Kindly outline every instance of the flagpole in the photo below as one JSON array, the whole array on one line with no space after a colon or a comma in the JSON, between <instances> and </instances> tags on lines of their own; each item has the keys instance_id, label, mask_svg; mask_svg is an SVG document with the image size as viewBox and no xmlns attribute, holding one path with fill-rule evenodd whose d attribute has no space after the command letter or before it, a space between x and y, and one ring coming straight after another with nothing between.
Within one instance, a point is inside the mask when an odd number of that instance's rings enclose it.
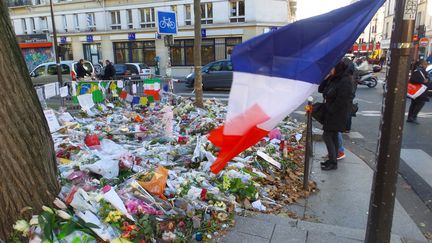
<instances>
[{"instance_id":1,"label":"flagpole","mask_svg":"<svg viewBox=\"0 0 432 243\"><path fill-rule=\"evenodd\" d=\"M391 57L390 70L387 77L388 83L388 90L384 97L383 115L381 120L376 169L373 180L365 242L369 243L382 242L390 242L392 224L399 164L402 138L402 131L404 123L404 119L408 77L411 60L412 46L412 37L417 9L417 0L397 0L394 23L396 23L392 33L390 48L391 48Z\"/></svg>"}]
</instances>

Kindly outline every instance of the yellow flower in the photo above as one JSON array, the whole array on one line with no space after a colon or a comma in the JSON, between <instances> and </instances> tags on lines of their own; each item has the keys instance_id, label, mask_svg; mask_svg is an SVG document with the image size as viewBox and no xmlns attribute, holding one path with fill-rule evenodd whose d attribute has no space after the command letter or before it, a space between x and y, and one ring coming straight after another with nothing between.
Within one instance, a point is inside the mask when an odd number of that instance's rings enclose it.
<instances>
[{"instance_id":1,"label":"yellow flower","mask_svg":"<svg viewBox=\"0 0 432 243\"><path fill-rule=\"evenodd\" d=\"M18 231L23 233L23 237L24 236L28 233L30 226L28 222L24 220L18 220L13 226L14 229Z\"/></svg>"}]
</instances>

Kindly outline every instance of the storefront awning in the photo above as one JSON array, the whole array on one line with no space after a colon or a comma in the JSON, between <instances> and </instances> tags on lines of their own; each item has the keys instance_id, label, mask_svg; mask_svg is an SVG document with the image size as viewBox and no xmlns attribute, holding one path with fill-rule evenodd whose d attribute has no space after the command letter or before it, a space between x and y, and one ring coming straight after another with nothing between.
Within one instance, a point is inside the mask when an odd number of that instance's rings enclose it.
<instances>
[{"instance_id":1,"label":"storefront awning","mask_svg":"<svg viewBox=\"0 0 432 243\"><path fill-rule=\"evenodd\" d=\"M19 44L20 48L47 48L52 47L52 43L50 42L36 42L32 43L21 43Z\"/></svg>"}]
</instances>

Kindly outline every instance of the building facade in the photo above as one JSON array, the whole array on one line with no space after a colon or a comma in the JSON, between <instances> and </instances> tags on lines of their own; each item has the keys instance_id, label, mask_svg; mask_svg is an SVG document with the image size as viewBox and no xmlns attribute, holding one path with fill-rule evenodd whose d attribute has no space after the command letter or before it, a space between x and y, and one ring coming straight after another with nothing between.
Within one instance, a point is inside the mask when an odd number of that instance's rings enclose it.
<instances>
[{"instance_id":1,"label":"building facade","mask_svg":"<svg viewBox=\"0 0 432 243\"><path fill-rule=\"evenodd\" d=\"M54 5L54 17L61 57L65 60L76 60L83 58L94 63L104 60L111 60L116 63L137 62L155 66L158 59L163 75L168 65L172 65L172 76L181 76L190 72L193 66L194 21L193 0L179 0L175 1L157 0L71 0L69 1L57 1ZM234 46L246 40L284 25L295 19L296 1L292 0L283 1L279 0L201 0L201 20L203 32L202 41L202 60L203 64L217 60L230 58ZM17 36L46 35L51 37L52 29L50 10L47 0L9 0L9 6L10 16ZM169 11L176 12L177 32L172 41L157 33L157 11Z\"/></svg>"}]
</instances>

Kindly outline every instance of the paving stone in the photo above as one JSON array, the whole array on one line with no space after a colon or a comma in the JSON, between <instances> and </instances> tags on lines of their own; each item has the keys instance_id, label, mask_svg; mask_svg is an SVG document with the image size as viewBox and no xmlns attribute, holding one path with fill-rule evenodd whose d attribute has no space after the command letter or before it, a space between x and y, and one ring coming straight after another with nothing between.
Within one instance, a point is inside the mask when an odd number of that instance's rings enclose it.
<instances>
[{"instance_id":1,"label":"paving stone","mask_svg":"<svg viewBox=\"0 0 432 243\"><path fill-rule=\"evenodd\" d=\"M258 236L265 239L270 239L272 235L275 225L274 223L264 221L251 218L243 217L239 216L235 218L236 222L234 228L235 231L251 235Z\"/></svg>"},{"instance_id":2,"label":"paving stone","mask_svg":"<svg viewBox=\"0 0 432 243\"><path fill-rule=\"evenodd\" d=\"M355 243L364 242L361 240L359 240L342 237L337 236L331 233L323 233L319 232L309 231L307 237L307 243L336 243L334 242L341 243Z\"/></svg>"},{"instance_id":3,"label":"paving stone","mask_svg":"<svg viewBox=\"0 0 432 243\"><path fill-rule=\"evenodd\" d=\"M280 242L287 243L305 243L306 241L307 235L307 231L303 231L296 228L283 226L281 225L276 225L271 241L271 243L282 243Z\"/></svg>"},{"instance_id":4,"label":"paving stone","mask_svg":"<svg viewBox=\"0 0 432 243\"><path fill-rule=\"evenodd\" d=\"M225 243L269 243L269 239L267 239L257 236L244 233L236 231L230 231L227 235L220 239L220 242Z\"/></svg>"},{"instance_id":5,"label":"paving stone","mask_svg":"<svg viewBox=\"0 0 432 243\"><path fill-rule=\"evenodd\" d=\"M271 223L288 228L289 227L296 227L297 225L298 220L294 219L284 216L278 216L270 214L255 214L257 215L252 215L248 217L253 219L260 220L261 220L267 223Z\"/></svg>"}]
</instances>

